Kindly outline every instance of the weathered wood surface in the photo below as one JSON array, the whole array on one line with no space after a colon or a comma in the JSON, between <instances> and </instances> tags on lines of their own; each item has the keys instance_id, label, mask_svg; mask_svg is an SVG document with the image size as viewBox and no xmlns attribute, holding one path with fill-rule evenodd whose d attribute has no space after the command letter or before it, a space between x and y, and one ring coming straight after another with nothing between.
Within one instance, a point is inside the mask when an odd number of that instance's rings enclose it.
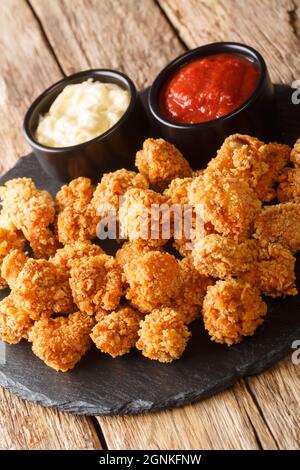
<instances>
[{"instance_id":1,"label":"weathered wood surface","mask_svg":"<svg viewBox=\"0 0 300 470\"><path fill-rule=\"evenodd\" d=\"M105 67L117 68L131 76L139 88L151 83L156 73L170 60L188 48L213 41L234 40L248 43L259 49L266 59L274 81L289 83L300 76L299 1L237 0L203 1L199 0L96 0L6 0L1 4L0 23L0 141L0 168L3 172L28 150L23 138L21 128L24 113L29 103L44 89L63 75L88 68ZM107 446L112 449L276 449L299 448L299 395L300 367L294 366L289 358L259 376L241 382L232 389L200 403L180 409L155 414L129 417L98 418ZM37 449L101 448L92 419L70 416L30 404L2 390L0 398L0 448Z\"/></svg>"}]
</instances>

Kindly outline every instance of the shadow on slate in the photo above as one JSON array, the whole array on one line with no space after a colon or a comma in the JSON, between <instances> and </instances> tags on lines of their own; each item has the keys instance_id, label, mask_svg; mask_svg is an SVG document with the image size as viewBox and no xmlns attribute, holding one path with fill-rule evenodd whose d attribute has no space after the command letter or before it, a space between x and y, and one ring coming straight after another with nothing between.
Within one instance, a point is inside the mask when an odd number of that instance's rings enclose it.
<instances>
[{"instance_id":1,"label":"shadow on slate","mask_svg":"<svg viewBox=\"0 0 300 470\"><path fill-rule=\"evenodd\" d=\"M185 353L179 361L169 364L163 364L145 359L137 350L123 357L115 360L93 348L73 370L67 373L58 373L49 368L32 354L30 344L24 341L14 346L6 345L6 363L0 366L0 384L20 397L45 406L52 406L64 411L84 415L115 415L139 413L184 405L212 395L232 385L242 377L263 371L292 351L292 342L300 337L300 296L283 299L266 299L268 304L268 314L264 323L253 337L245 339L242 343L231 348L211 342L200 321L196 321L191 327L193 334ZM291 88L283 86L276 86L281 128L284 141L291 144L297 138L300 108L291 104ZM11 178L23 176L32 177L38 186L46 189L54 195L61 185L50 178L42 171L33 154L23 158L1 179L1 183ZM297 267L298 290L300 288L300 263L298 258ZM6 290L0 297L8 295ZM113 252L114 248L110 246L109 251Z\"/></svg>"}]
</instances>

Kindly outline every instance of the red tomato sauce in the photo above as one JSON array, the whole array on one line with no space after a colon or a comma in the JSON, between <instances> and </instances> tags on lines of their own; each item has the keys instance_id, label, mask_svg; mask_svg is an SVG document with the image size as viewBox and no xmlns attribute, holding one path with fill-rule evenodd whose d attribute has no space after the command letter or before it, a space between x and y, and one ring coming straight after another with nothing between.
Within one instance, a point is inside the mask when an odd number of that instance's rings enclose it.
<instances>
[{"instance_id":1,"label":"red tomato sauce","mask_svg":"<svg viewBox=\"0 0 300 470\"><path fill-rule=\"evenodd\" d=\"M259 78L259 68L255 63L244 57L232 54L217 54L196 60L180 68L168 82L161 93L160 102L161 109L166 118L177 122L191 124L209 121L231 113L250 97L257 85Z\"/></svg>"}]
</instances>

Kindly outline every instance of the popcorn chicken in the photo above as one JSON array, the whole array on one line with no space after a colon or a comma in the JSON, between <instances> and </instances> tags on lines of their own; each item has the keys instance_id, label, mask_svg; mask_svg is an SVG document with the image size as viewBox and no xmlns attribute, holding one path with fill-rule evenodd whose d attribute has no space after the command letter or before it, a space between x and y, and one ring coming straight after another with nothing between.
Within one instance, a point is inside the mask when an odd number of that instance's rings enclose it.
<instances>
[{"instance_id":1,"label":"popcorn chicken","mask_svg":"<svg viewBox=\"0 0 300 470\"><path fill-rule=\"evenodd\" d=\"M8 230L4 228L0 227L0 270L3 263L3 261L8 254L15 250L24 250L24 238L19 232ZM5 289L7 286L6 278L1 275L0 278L0 289Z\"/></svg>"},{"instance_id":2,"label":"popcorn chicken","mask_svg":"<svg viewBox=\"0 0 300 470\"><path fill-rule=\"evenodd\" d=\"M11 294L4 298L0 303L0 339L8 343L12 344L16 344L20 342L23 337L27 339L29 331L33 324L33 322L29 315L27 311L22 309L21 307L16 307L13 295Z\"/></svg>"}]
</instances>

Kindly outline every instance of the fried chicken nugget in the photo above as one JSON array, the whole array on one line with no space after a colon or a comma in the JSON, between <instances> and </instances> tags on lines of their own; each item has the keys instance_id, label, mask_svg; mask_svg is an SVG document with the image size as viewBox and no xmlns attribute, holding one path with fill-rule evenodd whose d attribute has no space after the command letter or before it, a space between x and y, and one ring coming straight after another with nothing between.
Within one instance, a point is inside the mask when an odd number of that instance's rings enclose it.
<instances>
[{"instance_id":1,"label":"fried chicken nugget","mask_svg":"<svg viewBox=\"0 0 300 470\"><path fill-rule=\"evenodd\" d=\"M259 325L263 324L263 318L267 312L267 305L262 301L259 290L249 284L233 279L226 280L218 280L214 286L209 286L203 304L203 313L204 325L212 340L218 343L224 343L230 346L233 344L241 342L244 336L249 336L253 335Z\"/></svg>"},{"instance_id":2,"label":"fried chicken nugget","mask_svg":"<svg viewBox=\"0 0 300 470\"><path fill-rule=\"evenodd\" d=\"M6 256L11 252L15 250L24 250L24 238L19 232L8 230L4 228L0 227L0 269ZM7 288L7 283L5 278L1 274L0 279L0 290Z\"/></svg>"},{"instance_id":3,"label":"fried chicken nugget","mask_svg":"<svg viewBox=\"0 0 300 470\"><path fill-rule=\"evenodd\" d=\"M68 279L69 277L65 269L61 268L46 260L42 260L28 259L25 264L14 283L12 291L17 309L21 308L25 309L33 320L38 320L40 317L49 316L53 313L68 313L73 311L74 304Z\"/></svg>"},{"instance_id":4,"label":"fried chicken nugget","mask_svg":"<svg viewBox=\"0 0 300 470\"><path fill-rule=\"evenodd\" d=\"M114 311L102 317L94 327L90 336L98 349L103 352L109 354L114 358L118 356L121 356L129 352L135 345L138 339L138 335L139 325L142 317L141 313L129 307L121 307L116 311Z\"/></svg>"},{"instance_id":5,"label":"fried chicken nugget","mask_svg":"<svg viewBox=\"0 0 300 470\"><path fill-rule=\"evenodd\" d=\"M275 205L264 207L260 213L257 216L255 220L255 230L254 237L267 243L278 243L289 250L294 253L300 250L300 202L287 202Z\"/></svg>"},{"instance_id":6,"label":"fried chicken nugget","mask_svg":"<svg viewBox=\"0 0 300 470\"><path fill-rule=\"evenodd\" d=\"M265 295L273 297L279 297L289 295L297 295L298 292L295 284L296 280L295 271L295 264L296 260L289 250L283 247L279 244L269 244L264 247L259 247L257 259L254 263L251 264L249 270L240 274L240 279L251 284L259 289Z\"/></svg>"},{"instance_id":7,"label":"fried chicken nugget","mask_svg":"<svg viewBox=\"0 0 300 470\"><path fill-rule=\"evenodd\" d=\"M125 193L123 202L119 212L119 218L122 229L122 236L129 239L131 241L136 240L140 240L151 246L158 247L164 245L171 236L171 222L169 216L169 207L166 203L166 198L162 195L151 190L140 190L136 189L130 189Z\"/></svg>"},{"instance_id":8,"label":"fried chicken nugget","mask_svg":"<svg viewBox=\"0 0 300 470\"><path fill-rule=\"evenodd\" d=\"M143 149L137 152L136 157L136 165L142 175L143 175L149 180L150 184L154 185L158 188L163 190L167 187L171 180L175 178L182 178L192 176L192 171L187 160L183 156L179 150L173 145L163 139L157 139L149 138L143 142Z\"/></svg>"},{"instance_id":9,"label":"fried chicken nugget","mask_svg":"<svg viewBox=\"0 0 300 470\"><path fill-rule=\"evenodd\" d=\"M286 168L282 174L279 179L279 184L277 190L277 197L280 202L299 201L300 203L300 168Z\"/></svg>"},{"instance_id":10,"label":"fried chicken nugget","mask_svg":"<svg viewBox=\"0 0 300 470\"><path fill-rule=\"evenodd\" d=\"M182 282L180 267L176 259L173 255L164 252L156 251L152 251L134 259L129 263L125 264L124 269L125 279L129 286L126 292L126 297L132 304L136 308L143 313L149 313L153 309L171 305L173 299L178 296Z\"/></svg>"},{"instance_id":11,"label":"fried chicken nugget","mask_svg":"<svg viewBox=\"0 0 300 470\"><path fill-rule=\"evenodd\" d=\"M290 157L291 162L293 162L295 166L299 168L300 166L300 139L298 139L295 144L291 152Z\"/></svg>"},{"instance_id":12,"label":"fried chicken nugget","mask_svg":"<svg viewBox=\"0 0 300 470\"><path fill-rule=\"evenodd\" d=\"M188 340L191 335L180 314L171 308L154 309L141 323L141 327L139 331L139 339L136 344L137 349L141 350L145 357L167 363L180 358L185 350Z\"/></svg>"},{"instance_id":13,"label":"fried chicken nugget","mask_svg":"<svg viewBox=\"0 0 300 470\"><path fill-rule=\"evenodd\" d=\"M222 279L233 276L237 276L243 272L248 271L253 263L256 261L257 256L256 241L252 240L246 240L243 242L239 243L232 239L216 234L211 234L196 243L195 247L192 254L195 268L202 274L207 276L211 276L215 278Z\"/></svg>"},{"instance_id":14,"label":"fried chicken nugget","mask_svg":"<svg viewBox=\"0 0 300 470\"><path fill-rule=\"evenodd\" d=\"M28 259L27 255L22 251L18 249L15 249L8 254L3 260L1 270L1 276L12 290L20 273L26 263Z\"/></svg>"},{"instance_id":15,"label":"fried chicken nugget","mask_svg":"<svg viewBox=\"0 0 300 470\"><path fill-rule=\"evenodd\" d=\"M122 293L122 279L121 270L114 258L105 254L100 254L95 256L87 257L74 261L71 266L70 275L70 284L74 300L79 309L89 315L95 314L98 310L102 309L110 311L116 309L119 303Z\"/></svg>"},{"instance_id":16,"label":"fried chicken nugget","mask_svg":"<svg viewBox=\"0 0 300 470\"><path fill-rule=\"evenodd\" d=\"M55 253L57 246L56 238L49 227L54 221L55 215L54 202L50 194L46 191L38 190L33 181L29 178L17 178L7 182L0 189L0 199L2 199L2 223L4 219L18 230L22 231L25 238L29 241L34 254L38 258L47 258Z\"/></svg>"},{"instance_id":17,"label":"fried chicken nugget","mask_svg":"<svg viewBox=\"0 0 300 470\"><path fill-rule=\"evenodd\" d=\"M59 212L62 212L65 208L73 205L78 202L79 202L86 206L91 202L95 189L90 179L85 177L80 177L73 180L67 185L63 185L56 195L56 205Z\"/></svg>"},{"instance_id":18,"label":"fried chicken nugget","mask_svg":"<svg viewBox=\"0 0 300 470\"><path fill-rule=\"evenodd\" d=\"M17 308L15 304L13 295L11 294L0 302L0 339L8 343L12 344L16 344L20 342L22 338L28 338L28 333L33 324L33 322L29 315L26 311L19 307Z\"/></svg>"},{"instance_id":19,"label":"fried chicken nugget","mask_svg":"<svg viewBox=\"0 0 300 470\"><path fill-rule=\"evenodd\" d=\"M58 214L57 221L57 232L59 241L64 245L72 243L76 241L81 241L90 240L97 237L97 226L100 219L96 214L95 210L90 204L86 205L79 200L72 205L66 207L63 211Z\"/></svg>"},{"instance_id":20,"label":"fried chicken nugget","mask_svg":"<svg viewBox=\"0 0 300 470\"><path fill-rule=\"evenodd\" d=\"M234 239L240 241L247 238L252 230L252 225L255 217L261 208L261 203L247 183L242 180L238 180L229 176L225 176L221 173L215 173L209 172L194 179L188 189L189 202L196 207L202 207L204 222L209 222L214 228L216 232Z\"/></svg>"},{"instance_id":21,"label":"fried chicken nugget","mask_svg":"<svg viewBox=\"0 0 300 470\"><path fill-rule=\"evenodd\" d=\"M48 318L41 319L35 323L29 333L29 340L32 344L32 351L38 357L48 366L58 371L65 372L73 368L80 360L90 347L92 343L90 336L91 330L94 325L94 319L86 314L80 312L76 312L66 317Z\"/></svg>"},{"instance_id":22,"label":"fried chicken nugget","mask_svg":"<svg viewBox=\"0 0 300 470\"><path fill-rule=\"evenodd\" d=\"M98 215L102 217L108 216L110 208L111 209L115 210L116 215L118 215L120 203L120 198L123 197L127 190L132 188L141 189L148 189L149 184L146 178L140 174L123 168L114 172L104 174L100 182L97 186L93 197L92 204Z\"/></svg>"},{"instance_id":23,"label":"fried chicken nugget","mask_svg":"<svg viewBox=\"0 0 300 470\"><path fill-rule=\"evenodd\" d=\"M124 242L121 248L115 253L115 258L119 266L123 269L125 265L129 262L131 262L134 258L139 257L145 253L160 249L145 244L140 240L135 240L133 241L128 241Z\"/></svg>"},{"instance_id":24,"label":"fried chicken nugget","mask_svg":"<svg viewBox=\"0 0 300 470\"><path fill-rule=\"evenodd\" d=\"M86 240L82 241L75 241L74 243L65 245L63 248L57 250L54 256L48 260L70 271L71 266L74 261L82 258L87 257L95 256L99 254L105 254L104 250L98 245L92 244L90 240Z\"/></svg>"}]
</instances>

